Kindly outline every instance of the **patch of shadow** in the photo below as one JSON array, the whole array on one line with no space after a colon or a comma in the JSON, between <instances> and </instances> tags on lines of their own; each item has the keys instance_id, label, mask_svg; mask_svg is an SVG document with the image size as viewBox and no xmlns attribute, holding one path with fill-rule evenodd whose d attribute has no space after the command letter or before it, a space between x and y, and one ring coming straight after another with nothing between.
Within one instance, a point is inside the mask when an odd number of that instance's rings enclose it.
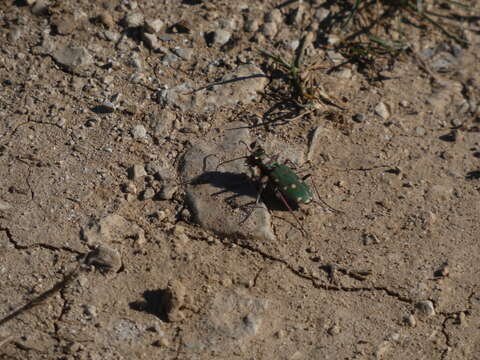
<instances>
[{"instance_id":1,"label":"patch of shadow","mask_svg":"<svg viewBox=\"0 0 480 360\"><path fill-rule=\"evenodd\" d=\"M480 180L480 170L473 170L475 171L471 171L466 174L466 180Z\"/></svg>"},{"instance_id":2,"label":"patch of shadow","mask_svg":"<svg viewBox=\"0 0 480 360\"><path fill-rule=\"evenodd\" d=\"M113 112L115 110L111 107L113 106L102 105L98 105L91 108L91 111L97 114L108 114Z\"/></svg>"},{"instance_id":3,"label":"patch of shadow","mask_svg":"<svg viewBox=\"0 0 480 360\"><path fill-rule=\"evenodd\" d=\"M252 181L246 174L242 174L230 172L210 171L203 173L191 181L190 185L197 185L208 184L223 190L219 193L214 193L218 195L225 192L232 192L239 196L250 196L255 197L256 193L252 185Z\"/></svg>"},{"instance_id":4,"label":"patch of shadow","mask_svg":"<svg viewBox=\"0 0 480 360\"><path fill-rule=\"evenodd\" d=\"M27 2L28 1L22 0L15 0L13 3L14 6L21 7L29 6Z\"/></svg>"},{"instance_id":5,"label":"patch of shadow","mask_svg":"<svg viewBox=\"0 0 480 360\"><path fill-rule=\"evenodd\" d=\"M477 158L480 158L480 152L476 152L472 154L474 155L473 156ZM0 151L1 153L1 149Z\"/></svg>"},{"instance_id":6,"label":"patch of shadow","mask_svg":"<svg viewBox=\"0 0 480 360\"><path fill-rule=\"evenodd\" d=\"M186 5L198 5L202 3L204 1L202 0L183 0L182 3Z\"/></svg>"},{"instance_id":7,"label":"patch of shadow","mask_svg":"<svg viewBox=\"0 0 480 360\"><path fill-rule=\"evenodd\" d=\"M226 201L229 202L237 197L244 196L252 197L252 204L254 204L258 195L260 188L259 182L253 180L245 174L229 172L210 171L202 174L193 180L189 184L194 185L209 184L222 190L211 194L211 196L217 196L229 192L235 193L227 198ZM288 207L276 196L275 186L269 182L261 194L261 198L269 210L274 211L288 211ZM298 204L289 203L290 208L294 210L298 209Z\"/></svg>"},{"instance_id":8,"label":"patch of shadow","mask_svg":"<svg viewBox=\"0 0 480 360\"><path fill-rule=\"evenodd\" d=\"M439 138L440 140L448 142L455 142L457 138L457 132L454 130L450 132L450 133L442 135Z\"/></svg>"},{"instance_id":9,"label":"patch of shadow","mask_svg":"<svg viewBox=\"0 0 480 360\"><path fill-rule=\"evenodd\" d=\"M129 307L134 310L154 315L164 322L168 322L168 313L170 310L169 306L170 302L170 292L166 289L159 289L157 290L147 290L143 293L144 301L137 301L129 303Z\"/></svg>"}]
</instances>

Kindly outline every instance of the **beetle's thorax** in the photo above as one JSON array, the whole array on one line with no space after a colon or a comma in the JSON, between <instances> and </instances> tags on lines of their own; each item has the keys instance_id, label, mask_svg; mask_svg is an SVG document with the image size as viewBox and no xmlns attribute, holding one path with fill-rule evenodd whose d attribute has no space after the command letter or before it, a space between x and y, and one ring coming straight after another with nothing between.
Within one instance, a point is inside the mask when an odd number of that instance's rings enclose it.
<instances>
[{"instance_id":1,"label":"beetle's thorax","mask_svg":"<svg viewBox=\"0 0 480 360\"><path fill-rule=\"evenodd\" d=\"M254 164L264 171L273 169L277 164L275 160L264 152L254 154L253 161Z\"/></svg>"}]
</instances>

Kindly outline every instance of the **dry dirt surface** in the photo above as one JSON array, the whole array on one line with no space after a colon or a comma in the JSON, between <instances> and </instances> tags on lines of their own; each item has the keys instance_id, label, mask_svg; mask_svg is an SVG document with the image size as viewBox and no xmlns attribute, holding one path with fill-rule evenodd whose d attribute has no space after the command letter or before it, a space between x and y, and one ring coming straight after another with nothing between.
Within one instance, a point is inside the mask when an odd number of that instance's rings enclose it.
<instances>
[{"instance_id":1,"label":"dry dirt surface","mask_svg":"<svg viewBox=\"0 0 480 360\"><path fill-rule=\"evenodd\" d=\"M462 47L436 29L412 18L380 30L409 44L397 57L383 54L353 60L333 46L340 40L329 24L341 8L333 1L234 1L222 0L24 1L3 0L0 7L0 359L480 359L480 61L480 8L454 20L470 46ZM225 162L246 155L253 140L303 175L323 199L290 212L267 194L255 205L258 183L243 159ZM284 69L258 49L291 59L306 33L303 63L302 81L312 89L309 107L296 106ZM441 2L440 11L449 10L448 2Z\"/></svg>"}]
</instances>

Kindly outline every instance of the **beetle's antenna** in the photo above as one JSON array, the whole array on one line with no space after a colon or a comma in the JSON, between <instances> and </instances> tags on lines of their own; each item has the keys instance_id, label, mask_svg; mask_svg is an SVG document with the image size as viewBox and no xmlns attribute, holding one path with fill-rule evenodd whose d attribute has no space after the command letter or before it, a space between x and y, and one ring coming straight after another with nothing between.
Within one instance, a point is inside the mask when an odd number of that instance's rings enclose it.
<instances>
[{"instance_id":1,"label":"beetle's antenna","mask_svg":"<svg viewBox=\"0 0 480 360\"><path fill-rule=\"evenodd\" d=\"M245 141L241 140L238 142L246 146L248 152L249 152L251 148Z\"/></svg>"},{"instance_id":2,"label":"beetle's antenna","mask_svg":"<svg viewBox=\"0 0 480 360\"><path fill-rule=\"evenodd\" d=\"M243 156L239 157L229 160L219 163L216 167L216 169L217 171L219 167L227 163L229 163L237 160L242 159L248 158L248 156Z\"/></svg>"},{"instance_id":3,"label":"beetle's antenna","mask_svg":"<svg viewBox=\"0 0 480 360\"><path fill-rule=\"evenodd\" d=\"M337 213L341 214L345 214L343 211L339 210L338 210L334 208L328 204L320 197L319 192L316 185L314 181L312 180L311 182L314 188L318 198L321 203L330 210Z\"/></svg>"}]
</instances>

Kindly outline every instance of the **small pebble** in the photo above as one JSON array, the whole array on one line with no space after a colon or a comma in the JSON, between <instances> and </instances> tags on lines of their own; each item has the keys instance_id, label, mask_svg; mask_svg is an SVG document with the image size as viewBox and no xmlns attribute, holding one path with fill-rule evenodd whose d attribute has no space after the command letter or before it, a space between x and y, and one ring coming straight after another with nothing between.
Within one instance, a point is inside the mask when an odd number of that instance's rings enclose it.
<instances>
[{"instance_id":1,"label":"small pebble","mask_svg":"<svg viewBox=\"0 0 480 360\"><path fill-rule=\"evenodd\" d=\"M434 276L437 277L447 277L449 274L449 270L448 263L444 263L434 272Z\"/></svg>"},{"instance_id":2,"label":"small pebble","mask_svg":"<svg viewBox=\"0 0 480 360\"><path fill-rule=\"evenodd\" d=\"M53 54L53 57L56 62L66 68L72 71L79 67L89 65L93 63L93 57L89 53L86 48L82 47L78 47L67 45L68 46L58 48Z\"/></svg>"},{"instance_id":3,"label":"small pebble","mask_svg":"<svg viewBox=\"0 0 480 360\"><path fill-rule=\"evenodd\" d=\"M166 338L163 337L153 342L152 345L158 347L169 347L170 343L169 342Z\"/></svg>"},{"instance_id":4,"label":"small pebble","mask_svg":"<svg viewBox=\"0 0 480 360\"><path fill-rule=\"evenodd\" d=\"M243 322L246 329L248 333L253 335L257 334L259 329L261 325L262 319L258 317L251 314L249 314L243 318Z\"/></svg>"},{"instance_id":5,"label":"small pebble","mask_svg":"<svg viewBox=\"0 0 480 360\"><path fill-rule=\"evenodd\" d=\"M213 35L213 40L214 44L219 45L221 46L225 44L229 41L231 37L231 33L223 29L218 29L220 30L216 30Z\"/></svg>"},{"instance_id":6,"label":"small pebble","mask_svg":"<svg viewBox=\"0 0 480 360\"><path fill-rule=\"evenodd\" d=\"M104 31L103 36L104 34L105 39L112 42L118 42L121 36L120 33L113 31L106 30L108 31Z\"/></svg>"},{"instance_id":7,"label":"small pebble","mask_svg":"<svg viewBox=\"0 0 480 360\"><path fill-rule=\"evenodd\" d=\"M322 22L324 20L330 15L330 11L327 9L322 7L315 11L315 17L318 22Z\"/></svg>"},{"instance_id":8,"label":"small pebble","mask_svg":"<svg viewBox=\"0 0 480 360\"><path fill-rule=\"evenodd\" d=\"M155 196L155 192L153 188L147 188L147 189L143 191L142 196L142 200L146 200L151 199Z\"/></svg>"},{"instance_id":9,"label":"small pebble","mask_svg":"<svg viewBox=\"0 0 480 360\"><path fill-rule=\"evenodd\" d=\"M32 13L35 15L40 16L47 15L49 6L46 0L37 0L31 9Z\"/></svg>"},{"instance_id":10,"label":"small pebble","mask_svg":"<svg viewBox=\"0 0 480 360\"><path fill-rule=\"evenodd\" d=\"M86 265L91 265L97 267L102 271L115 273L119 271L122 265L121 258L119 252L115 249L105 245L100 245L88 254L85 260Z\"/></svg>"},{"instance_id":11,"label":"small pebble","mask_svg":"<svg viewBox=\"0 0 480 360\"><path fill-rule=\"evenodd\" d=\"M462 124L463 124L461 120L457 118L456 118L451 121L451 122L453 126L458 127L462 126Z\"/></svg>"},{"instance_id":12,"label":"small pebble","mask_svg":"<svg viewBox=\"0 0 480 360\"><path fill-rule=\"evenodd\" d=\"M161 31L164 26L164 22L162 20L158 19L148 19L147 21L146 19L144 26L144 30L149 33L157 33Z\"/></svg>"},{"instance_id":13,"label":"small pebble","mask_svg":"<svg viewBox=\"0 0 480 360\"><path fill-rule=\"evenodd\" d=\"M23 32L20 26L15 26L11 28L8 34L8 41L11 42L15 42L21 38Z\"/></svg>"},{"instance_id":14,"label":"small pebble","mask_svg":"<svg viewBox=\"0 0 480 360\"><path fill-rule=\"evenodd\" d=\"M95 306L93 305L84 305L83 307L84 313L87 317L91 319L91 318L95 318L97 315L97 310Z\"/></svg>"},{"instance_id":15,"label":"small pebble","mask_svg":"<svg viewBox=\"0 0 480 360\"><path fill-rule=\"evenodd\" d=\"M416 135L419 136L423 136L427 133L426 132L425 128L421 127L416 127L415 130Z\"/></svg>"},{"instance_id":16,"label":"small pebble","mask_svg":"<svg viewBox=\"0 0 480 360\"><path fill-rule=\"evenodd\" d=\"M390 114L386 105L382 102L381 102L376 105L375 109L374 109L376 114L379 115L382 119L387 120L390 116Z\"/></svg>"},{"instance_id":17,"label":"small pebble","mask_svg":"<svg viewBox=\"0 0 480 360\"><path fill-rule=\"evenodd\" d=\"M187 222L189 222L191 219L191 214L188 208L184 208L181 213L180 215L182 219L183 220Z\"/></svg>"},{"instance_id":18,"label":"small pebble","mask_svg":"<svg viewBox=\"0 0 480 360\"><path fill-rule=\"evenodd\" d=\"M123 183L121 186L121 191L128 194L136 194L137 190L136 186L132 183Z\"/></svg>"},{"instance_id":19,"label":"small pebble","mask_svg":"<svg viewBox=\"0 0 480 360\"><path fill-rule=\"evenodd\" d=\"M4 201L0 200L0 211L3 211L8 210L12 208L12 207L13 206L8 203Z\"/></svg>"},{"instance_id":20,"label":"small pebble","mask_svg":"<svg viewBox=\"0 0 480 360\"><path fill-rule=\"evenodd\" d=\"M67 15L63 14L65 15L55 17L51 20L52 24L55 28L58 34L65 35L71 34L75 29L76 24L74 20L72 15Z\"/></svg>"},{"instance_id":21,"label":"small pebble","mask_svg":"<svg viewBox=\"0 0 480 360\"><path fill-rule=\"evenodd\" d=\"M332 336L337 335L341 332L341 329L339 325L335 323L333 326L328 329L328 334Z\"/></svg>"},{"instance_id":22,"label":"small pebble","mask_svg":"<svg viewBox=\"0 0 480 360\"><path fill-rule=\"evenodd\" d=\"M139 164L134 164L130 169L130 174L129 174L131 179L137 179L141 177L146 176L147 174L143 165Z\"/></svg>"},{"instance_id":23,"label":"small pebble","mask_svg":"<svg viewBox=\"0 0 480 360\"><path fill-rule=\"evenodd\" d=\"M159 199L164 200L168 200L172 199L178 188L178 186L173 184L167 184L163 186L159 194Z\"/></svg>"},{"instance_id":24,"label":"small pebble","mask_svg":"<svg viewBox=\"0 0 480 360\"><path fill-rule=\"evenodd\" d=\"M126 15L124 21L126 26L129 28L139 27L143 25L144 23L144 17L142 13L130 13Z\"/></svg>"},{"instance_id":25,"label":"small pebble","mask_svg":"<svg viewBox=\"0 0 480 360\"><path fill-rule=\"evenodd\" d=\"M405 324L411 327L416 327L417 324L415 316L413 314L409 314L405 316L403 320Z\"/></svg>"},{"instance_id":26,"label":"small pebble","mask_svg":"<svg viewBox=\"0 0 480 360\"><path fill-rule=\"evenodd\" d=\"M256 32L259 28L259 23L257 19L250 19L245 22L244 29L247 32Z\"/></svg>"},{"instance_id":27,"label":"small pebble","mask_svg":"<svg viewBox=\"0 0 480 360\"><path fill-rule=\"evenodd\" d=\"M288 18L287 20L288 24L300 24L305 10L303 5L301 2L298 7L296 9L292 9L288 16Z\"/></svg>"},{"instance_id":28,"label":"small pebble","mask_svg":"<svg viewBox=\"0 0 480 360\"><path fill-rule=\"evenodd\" d=\"M142 35L142 39L145 45L150 49L155 50L159 48L160 48L160 44L158 40L156 35L152 33L143 33Z\"/></svg>"},{"instance_id":29,"label":"small pebble","mask_svg":"<svg viewBox=\"0 0 480 360\"><path fill-rule=\"evenodd\" d=\"M164 167L163 162L159 162L154 161L147 163L145 167L146 170L149 175L155 175L155 173L156 173L163 170Z\"/></svg>"},{"instance_id":30,"label":"small pebble","mask_svg":"<svg viewBox=\"0 0 480 360\"><path fill-rule=\"evenodd\" d=\"M364 245L369 246L367 245L379 244L380 242L376 235L372 234L363 234L362 236L362 240Z\"/></svg>"},{"instance_id":31,"label":"small pebble","mask_svg":"<svg viewBox=\"0 0 480 360\"><path fill-rule=\"evenodd\" d=\"M98 20L104 25L108 28L112 28L115 24L115 23L112 16L109 12L103 12L98 16Z\"/></svg>"},{"instance_id":32,"label":"small pebble","mask_svg":"<svg viewBox=\"0 0 480 360\"><path fill-rule=\"evenodd\" d=\"M194 52L192 48L184 48L176 47L171 50L175 53L175 54L184 60L188 61L192 59Z\"/></svg>"},{"instance_id":33,"label":"small pebble","mask_svg":"<svg viewBox=\"0 0 480 360\"><path fill-rule=\"evenodd\" d=\"M268 23L274 23L278 24L282 22L283 21L283 17L281 11L277 8L276 8L267 13L265 17L265 22Z\"/></svg>"},{"instance_id":34,"label":"small pebble","mask_svg":"<svg viewBox=\"0 0 480 360\"><path fill-rule=\"evenodd\" d=\"M363 114L359 113L358 113L353 116L353 120L358 123L362 123L365 119L365 116Z\"/></svg>"},{"instance_id":35,"label":"small pebble","mask_svg":"<svg viewBox=\"0 0 480 360\"><path fill-rule=\"evenodd\" d=\"M434 306L432 301L427 300L425 301L421 301L415 304L415 307L419 315L425 317L430 317L435 315L435 311Z\"/></svg>"},{"instance_id":36,"label":"small pebble","mask_svg":"<svg viewBox=\"0 0 480 360\"><path fill-rule=\"evenodd\" d=\"M232 281L231 278L225 275L223 275L221 279L221 285L225 287L229 287L232 285Z\"/></svg>"},{"instance_id":37,"label":"small pebble","mask_svg":"<svg viewBox=\"0 0 480 360\"><path fill-rule=\"evenodd\" d=\"M458 320L457 320L459 325L464 326L466 326L467 322L466 316L465 312L461 311L463 312L460 312L458 316Z\"/></svg>"},{"instance_id":38,"label":"small pebble","mask_svg":"<svg viewBox=\"0 0 480 360\"><path fill-rule=\"evenodd\" d=\"M142 139L146 137L147 133L147 132L144 126L142 125L136 125L132 130L132 135L134 139Z\"/></svg>"},{"instance_id":39,"label":"small pebble","mask_svg":"<svg viewBox=\"0 0 480 360\"><path fill-rule=\"evenodd\" d=\"M276 23L270 22L266 23L264 23L262 27L262 32L265 37L269 38L273 38L277 33L278 29Z\"/></svg>"}]
</instances>

